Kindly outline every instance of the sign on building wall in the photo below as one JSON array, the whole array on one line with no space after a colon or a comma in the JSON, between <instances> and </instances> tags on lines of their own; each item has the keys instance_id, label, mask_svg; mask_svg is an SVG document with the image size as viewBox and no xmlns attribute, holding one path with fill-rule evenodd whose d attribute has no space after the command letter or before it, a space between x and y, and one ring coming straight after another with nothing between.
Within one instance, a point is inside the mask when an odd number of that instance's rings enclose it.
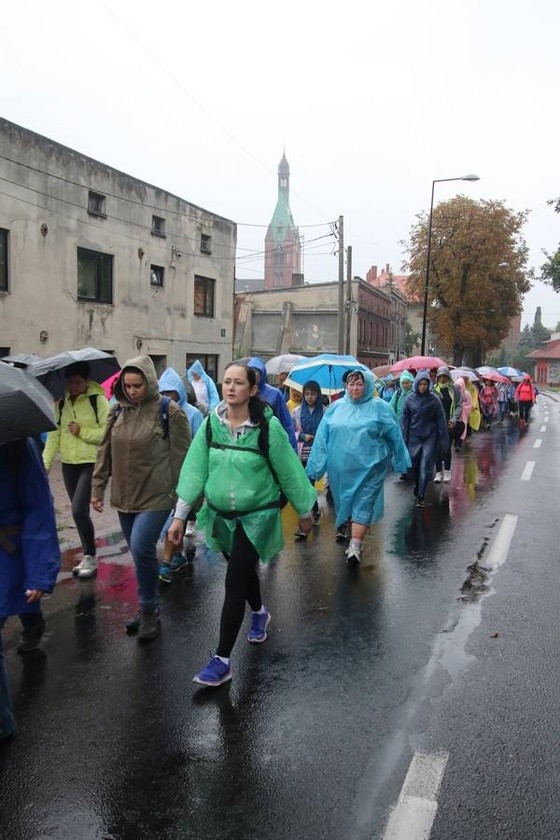
<instances>
[{"instance_id":1,"label":"sign on building wall","mask_svg":"<svg viewBox=\"0 0 560 840\"><path fill-rule=\"evenodd\" d=\"M338 334L337 336L338 324L337 314L331 313L323 313L316 312L311 314L301 314L293 313L292 317L293 331L293 338L292 345L293 349L304 354L316 354L322 352L337 352Z\"/></svg>"}]
</instances>

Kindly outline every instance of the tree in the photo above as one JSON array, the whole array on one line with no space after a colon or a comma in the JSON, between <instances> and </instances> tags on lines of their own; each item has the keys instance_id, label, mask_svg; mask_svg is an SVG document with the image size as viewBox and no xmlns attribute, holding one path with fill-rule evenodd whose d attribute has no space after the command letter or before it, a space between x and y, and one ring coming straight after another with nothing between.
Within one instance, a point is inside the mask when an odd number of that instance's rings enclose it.
<instances>
[{"instance_id":1,"label":"tree","mask_svg":"<svg viewBox=\"0 0 560 840\"><path fill-rule=\"evenodd\" d=\"M430 261L428 322L431 333L435 336L440 355L451 354L454 364L481 365L487 350L498 347L508 333L511 318L520 313L523 294L530 289L530 272L525 271L529 251L521 233L528 211L516 212L507 208L502 201L475 201L461 195L436 206L433 211ZM424 298L429 220L427 214L419 214L417 223L412 227L409 241L405 243L409 258L405 266L410 274L408 285L409 295Z\"/></svg>"},{"instance_id":2,"label":"tree","mask_svg":"<svg viewBox=\"0 0 560 840\"><path fill-rule=\"evenodd\" d=\"M556 292L560 292L560 246L557 251L552 255L548 253L543 249L543 252L547 258L547 262L541 266L541 279L552 286ZM560 213L560 199L551 199L546 203L550 206L554 206L555 213Z\"/></svg>"},{"instance_id":3,"label":"tree","mask_svg":"<svg viewBox=\"0 0 560 840\"><path fill-rule=\"evenodd\" d=\"M405 330L405 352L407 357L412 356L414 352L415 348L417 348L419 344L420 338L420 333L414 332L409 321L407 319Z\"/></svg>"}]
</instances>

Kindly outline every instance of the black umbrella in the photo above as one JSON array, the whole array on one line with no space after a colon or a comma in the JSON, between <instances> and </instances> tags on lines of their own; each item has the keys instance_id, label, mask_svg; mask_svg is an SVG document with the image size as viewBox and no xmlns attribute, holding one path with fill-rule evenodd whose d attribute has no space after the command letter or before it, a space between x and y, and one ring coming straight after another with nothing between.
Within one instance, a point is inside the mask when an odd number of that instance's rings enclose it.
<instances>
[{"instance_id":1,"label":"black umbrella","mask_svg":"<svg viewBox=\"0 0 560 840\"><path fill-rule=\"evenodd\" d=\"M55 429L52 395L47 390L38 380L25 371L9 364L0 362L0 444L4 444L21 437L36 436L43 432Z\"/></svg>"},{"instance_id":2,"label":"black umbrella","mask_svg":"<svg viewBox=\"0 0 560 840\"><path fill-rule=\"evenodd\" d=\"M89 379L101 383L120 370L120 365L114 355L90 347L77 350L65 351L30 365L28 372L41 381L56 400L64 396L66 383L65 378L65 369L70 365L76 362L83 361L88 363L90 367Z\"/></svg>"},{"instance_id":3,"label":"black umbrella","mask_svg":"<svg viewBox=\"0 0 560 840\"><path fill-rule=\"evenodd\" d=\"M1 361L6 362L17 367L26 368L34 363L42 360L42 357L32 353L18 353L2 357Z\"/></svg>"}]
</instances>

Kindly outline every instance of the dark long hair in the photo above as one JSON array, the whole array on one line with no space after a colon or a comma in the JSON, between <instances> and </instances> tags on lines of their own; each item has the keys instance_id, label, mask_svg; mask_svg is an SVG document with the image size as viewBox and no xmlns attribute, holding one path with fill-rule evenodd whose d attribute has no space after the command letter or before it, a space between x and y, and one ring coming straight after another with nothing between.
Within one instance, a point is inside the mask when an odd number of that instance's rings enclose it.
<instances>
[{"instance_id":1,"label":"dark long hair","mask_svg":"<svg viewBox=\"0 0 560 840\"><path fill-rule=\"evenodd\" d=\"M265 414L265 408L266 404L257 393L249 398L248 407L251 422L259 426L260 430L259 435L259 447L263 452L268 452L268 423ZM241 367L246 371L247 379L251 388L257 385L256 371L244 363L233 361L225 367L226 372L231 366Z\"/></svg>"}]
</instances>

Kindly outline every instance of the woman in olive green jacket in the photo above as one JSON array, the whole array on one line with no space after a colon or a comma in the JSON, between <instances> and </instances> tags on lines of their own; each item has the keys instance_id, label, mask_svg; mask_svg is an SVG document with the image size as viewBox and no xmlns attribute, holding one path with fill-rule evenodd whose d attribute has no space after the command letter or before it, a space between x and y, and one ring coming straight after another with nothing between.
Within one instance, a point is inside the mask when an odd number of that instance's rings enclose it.
<instances>
[{"instance_id":1,"label":"woman in olive green jacket","mask_svg":"<svg viewBox=\"0 0 560 840\"><path fill-rule=\"evenodd\" d=\"M188 421L182 409L172 401L162 403L154 364L149 356L143 355L126 362L113 390L120 406L109 421L106 435L99 450L92 483L92 505L95 510L102 512L104 492L111 475L111 504L117 508L120 524L134 560L139 589L139 612L127 624L127 632L138 633L139 642L156 638L160 629L158 602L158 567L156 548L159 535L176 501L175 489L183 461L188 450L191 438Z\"/></svg>"},{"instance_id":2,"label":"woman in olive green jacket","mask_svg":"<svg viewBox=\"0 0 560 840\"><path fill-rule=\"evenodd\" d=\"M248 642L255 643L265 642L270 613L262 603L258 573L259 557L264 563L277 554L284 545L280 513L282 490L300 517L300 528L306 532L312 529L311 510L316 499L316 492L309 482L281 424L268 407L259 399L255 371L247 366L233 363L226 368L222 386L224 400L205 420L196 435L182 469L177 490L180 500L168 535L178 544L182 540L184 520L190 507L203 492L205 500L197 522L206 532L207 544L224 552L228 563L217 653L194 679L195 684L219 686L232 678L229 658L243 621L246 600L252 611Z\"/></svg>"},{"instance_id":3,"label":"woman in olive green jacket","mask_svg":"<svg viewBox=\"0 0 560 840\"><path fill-rule=\"evenodd\" d=\"M73 570L74 574L81 578L91 577L96 573L97 565L94 527L90 514L91 481L98 448L103 438L109 413L109 405L101 385L89 380L90 368L88 362L75 362L65 369L66 388L64 398L55 405L57 429L49 433L43 454L43 462L48 473L57 453L60 453L63 481L72 506L72 514L83 550L83 557Z\"/></svg>"}]
</instances>

